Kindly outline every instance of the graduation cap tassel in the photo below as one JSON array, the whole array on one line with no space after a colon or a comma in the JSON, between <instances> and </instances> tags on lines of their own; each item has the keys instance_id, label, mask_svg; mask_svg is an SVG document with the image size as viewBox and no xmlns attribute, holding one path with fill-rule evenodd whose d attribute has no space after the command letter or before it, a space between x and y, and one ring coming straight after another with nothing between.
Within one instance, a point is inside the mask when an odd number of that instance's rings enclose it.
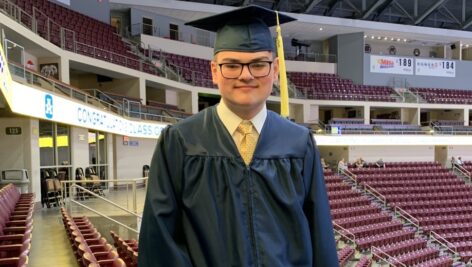
<instances>
[{"instance_id":1,"label":"graduation cap tassel","mask_svg":"<svg viewBox=\"0 0 472 267\"><path fill-rule=\"evenodd\" d=\"M281 110L280 114L282 117L289 118L289 101L287 79L285 61L284 54L283 41L281 33L281 28L279 22L278 10L274 12L276 12L276 17L277 23L276 28L277 36L276 41L277 51L279 63L279 86L280 92Z\"/></svg>"}]
</instances>

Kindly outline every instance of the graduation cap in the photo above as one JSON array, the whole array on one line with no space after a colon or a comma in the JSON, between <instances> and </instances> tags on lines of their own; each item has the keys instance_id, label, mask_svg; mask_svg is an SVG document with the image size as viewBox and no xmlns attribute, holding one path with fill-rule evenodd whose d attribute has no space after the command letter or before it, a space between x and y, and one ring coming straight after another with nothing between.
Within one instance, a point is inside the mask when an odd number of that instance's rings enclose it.
<instances>
[{"instance_id":1,"label":"graduation cap","mask_svg":"<svg viewBox=\"0 0 472 267\"><path fill-rule=\"evenodd\" d=\"M274 51L274 44L269 27L277 25L276 13L272 10L253 5L248 6L223 13L192 21L185 23L188 25L217 33L214 48L214 54L223 51L255 52L260 51ZM279 13L279 20L280 24L296 20L295 18L285 15Z\"/></svg>"}]
</instances>

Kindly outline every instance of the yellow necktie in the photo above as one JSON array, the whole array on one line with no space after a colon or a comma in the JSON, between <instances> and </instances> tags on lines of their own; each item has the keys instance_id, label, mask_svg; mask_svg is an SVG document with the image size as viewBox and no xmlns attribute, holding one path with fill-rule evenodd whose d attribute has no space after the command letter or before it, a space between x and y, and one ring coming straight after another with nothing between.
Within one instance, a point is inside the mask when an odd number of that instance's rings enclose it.
<instances>
[{"instance_id":1,"label":"yellow necktie","mask_svg":"<svg viewBox=\"0 0 472 267\"><path fill-rule=\"evenodd\" d=\"M249 121L243 120L239 125L237 129L237 131L243 135L241 142L239 146L239 151L243 159L247 166L251 161L256 145L256 140L253 133L253 126L251 122Z\"/></svg>"}]
</instances>

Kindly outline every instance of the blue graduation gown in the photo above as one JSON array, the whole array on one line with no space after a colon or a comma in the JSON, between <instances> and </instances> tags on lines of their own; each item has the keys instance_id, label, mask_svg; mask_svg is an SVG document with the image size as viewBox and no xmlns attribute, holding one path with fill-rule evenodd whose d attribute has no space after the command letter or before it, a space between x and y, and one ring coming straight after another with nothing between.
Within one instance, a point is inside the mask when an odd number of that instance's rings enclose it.
<instances>
[{"instance_id":1,"label":"blue graduation gown","mask_svg":"<svg viewBox=\"0 0 472 267\"><path fill-rule=\"evenodd\" d=\"M245 165L232 138L217 115L216 107L211 107L164 130L158 142L151 164L148 187L139 239L139 267L178 266L210 267L215 266L263 266L272 267L313 266L327 267L338 266L338 262L328 201L319 154L309 131L269 111L258 141L250 167Z\"/></svg>"}]
</instances>

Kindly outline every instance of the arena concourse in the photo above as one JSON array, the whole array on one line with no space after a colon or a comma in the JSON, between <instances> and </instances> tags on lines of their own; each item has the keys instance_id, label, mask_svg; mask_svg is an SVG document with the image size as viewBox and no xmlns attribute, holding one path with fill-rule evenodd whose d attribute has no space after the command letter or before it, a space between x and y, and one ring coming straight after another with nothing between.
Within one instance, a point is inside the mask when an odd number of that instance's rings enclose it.
<instances>
[{"instance_id":1,"label":"arena concourse","mask_svg":"<svg viewBox=\"0 0 472 267\"><path fill-rule=\"evenodd\" d=\"M111 0L0 0L0 24L2 53L0 57L0 266L137 266L139 231L151 158L162 129L221 101L218 90L213 83L210 68L215 34L183 25L189 21L252 4L276 10L298 19L282 26L288 83L290 120L310 129L321 154L333 225L335 236L340 266L472 266L472 74L472 2L447 0L421 1L397 0L306 0L302 1L268 0L177 1ZM280 113L280 87L277 82L267 102L267 109Z\"/></svg>"}]
</instances>

